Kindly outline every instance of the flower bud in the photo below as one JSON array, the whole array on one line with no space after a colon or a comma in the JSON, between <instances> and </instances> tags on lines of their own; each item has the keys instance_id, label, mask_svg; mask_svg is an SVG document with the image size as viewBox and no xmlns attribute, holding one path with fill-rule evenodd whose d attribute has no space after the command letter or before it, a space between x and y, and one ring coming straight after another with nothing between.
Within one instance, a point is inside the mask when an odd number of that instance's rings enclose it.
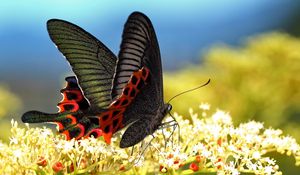
<instances>
[{"instance_id":1,"label":"flower bud","mask_svg":"<svg viewBox=\"0 0 300 175\"><path fill-rule=\"evenodd\" d=\"M47 165L47 160L42 156L41 156L38 158L37 165L44 167Z\"/></svg>"},{"instance_id":2,"label":"flower bud","mask_svg":"<svg viewBox=\"0 0 300 175\"><path fill-rule=\"evenodd\" d=\"M63 164L61 162L57 162L52 165L52 169L56 172L59 172L63 170L64 168Z\"/></svg>"},{"instance_id":3,"label":"flower bud","mask_svg":"<svg viewBox=\"0 0 300 175\"><path fill-rule=\"evenodd\" d=\"M194 171L194 172L199 170L199 168L197 164L195 163L191 163L189 167L190 169Z\"/></svg>"}]
</instances>

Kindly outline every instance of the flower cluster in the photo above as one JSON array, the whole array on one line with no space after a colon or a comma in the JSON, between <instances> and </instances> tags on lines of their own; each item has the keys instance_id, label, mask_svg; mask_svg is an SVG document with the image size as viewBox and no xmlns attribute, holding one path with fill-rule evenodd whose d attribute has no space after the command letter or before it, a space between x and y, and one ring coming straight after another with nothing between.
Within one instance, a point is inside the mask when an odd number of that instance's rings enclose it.
<instances>
[{"instance_id":1,"label":"flower cluster","mask_svg":"<svg viewBox=\"0 0 300 175\"><path fill-rule=\"evenodd\" d=\"M170 72L164 72L164 78L165 98L169 99L173 96L192 87L198 86L209 78L212 80L210 84L202 89L181 96L179 100L172 101L173 108L182 115L189 116L187 106L196 109L200 101L207 101L212 105L229 111L235 123L247 122L250 117L255 120L264 122L265 126L270 126L281 129L285 132L300 140L300 123L298 119L300 112L300 79L298 75L300 71L300 38L281 32L268 32L243 39L241 45L237 47L226 44L217 44L203 51L199 64L191 64L179 70Z\"/></svg>"},{"instance_id":2,"label":"flower cluster","mask_svg":"<svg viewBox=\"0 0 300 175\"><path fill-rule=\"evenodd\" d=\"M195 172L215 172L220 175L225 174L232 174L236 175L242 173L267 174L273 174L277 175L282 174L276 161L272 158L266 155L273 151L295 157L296 161L296 165L300 165L300 147L293 138L287 136L283 136L281 130L269 128L264 128L263 124L253 121L234 127L231 117L228 113L218 110L212 114L209 104L200 104L200 112L201 116L190 110L190 120L184 119L176 113L174 115L177 121L169 121L166 119L163 129L159 129L154 135L147 138L140 144L132 148L122 149L118 147L120 139L122 133L118 133L113 137L111 145L107 145L101 138L91 138L80 140L76 140L66 141L63 136L54 134L50 129L44 128L30 128L27 124L26 128L20 128L16 122L12 121L11 135L9 144L0 143L0 174L51 174L60 173L81 174L85 173L94 174L99 172L109 174L116 174L120 173L127 174L168 173L166 174L191 174Z\"/></svg>"},{"instance_id":3,"label":"flower cluster","mask_svg":"<svg viewBox=\"0 0 300 175\"><path fill-rule=\"evenodd\" d=\"M12 128L11 130L12 134L9 145L1 143L0 146L0 174L51 174L60 172L65 173L81 174L87 172L108 172L117 171L123 160L127 160L128 156L123 149L118 149L116 145L108 145L101 140L92 138L76 141L74 140L66 141L62 135L55 135L50 129L44 128L29 128L28 124L26 128L19 128L17 122L12 121Z\"/></svg>"},{"instance_id":4,"label":"flower cluster","mask_svg":"<svg viewBox=\"0 0 300 175\"><path fill-rule=\"evenodd\" d=\"M191 116L193 124L193 135L199 134L197 138L191 139L193 143L190 142L185 146L191 149L188 154L190 158L194 156L194 160L190 167L193 171L198 170L217 172L220 174L238 174L241 172L251 172L257 174L281 174L275 160L269 157L265 156L268 153L276 151L283 154L292 155L296 158L296 165L300 165L300 147L297 143L296 140L290 137L282 136L282 131L270 128L265 130L262 123L251 121L247 123L241 124L237 127L234 127L229 114L218 110L212 117L199 119L198 115L191 112Z\"/></svg>"}]
</instances>

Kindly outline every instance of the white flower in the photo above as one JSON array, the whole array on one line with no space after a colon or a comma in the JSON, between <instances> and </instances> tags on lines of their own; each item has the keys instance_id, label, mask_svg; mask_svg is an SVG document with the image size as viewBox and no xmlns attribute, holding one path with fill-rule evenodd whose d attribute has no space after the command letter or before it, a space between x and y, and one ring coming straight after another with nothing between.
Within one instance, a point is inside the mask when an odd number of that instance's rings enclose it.
<instances>
[{"instance_id":1,"label":"white flower","mask_svg":"<svg viewBox=\"0 0 300 175\"><path fill-rule=\"evenodd\" d=\"M53 132L49 129L44 128L41 133L41 136L44 138L49 137L52 133Z\"/></svg>"},{"instance_id":2,"label":"white flower","mask_svg":"<svg viewBox=\"0 0 300 175\"><path fill-rule=\"evenodd\" d=\"M232 124L232 122L231 118L229 114L224 112L224 111L219 110L218 109L216 113L212 115L212 120L216 123L220 123L228 125Z\"/></svg>"},{"instance_id":3,"label":"white flower","mask_svg":"<svg viewBox=\"0 0 300 175\"><path fill-rule=\"evenodd\" d=\"M203 150L201 153L201 155L207 158L211 156L212 154L212 152L208 150Z\"/></svg>"},{"instance_id":4,"label":"white flower","mask_svg":"<svg viewBox=\"0 0 300 175\"><path fill-rule=\"evenodd\" d=\"M272 166L267 166L266 168L265 166L264 172L269 175L270 173L271 175L273 171L274 173L273 168Z\"/></svg>"},{"instance_id":5,"label":"white flower","mask_svg":"<svg viewBox=\"0 0 300 175\"><path fill-rule=\"evenodd\" d=\"M138 167L142 167L144 162L144 156L140 155L137 159L134 160L134 166Z\"/></svg>"},{"instance_id":6,"label":"white flower","mask_svg":"<svg viewBox=\"0 0 300 175\"><path fill-rule=\"evenodd\" d=\"M10 140L10 145L14 144L18 144L18 139L14 137L11 137Z\"/></svg>"},{"instance_id":7,"label":"white flower","mask_svg":"<svg viewBox=\"0 0 300 175\"><path fill-rule=\"evenodd\" d=\"M200 109L205 110L209 110L210 108L210 104L206 103L201 103L199 106Z\"/></svg>"},{"instance_id":8,"label":"white flower","mask_svg":"<svg viewBox=\"0 0 300 175\"><path fill-rule=\"evenodd\" d=\"M220 147L218 147L217 150L218 154L222 155L223 153L224 155L224 150L225 152L224 148Z\"/></svg>"},{"instance_id":9,"label":"white flower","mask_svg":"<svg viewBox=\"0 0 300 175\"><path fill-rule=\"evenodd\" d=\"M254 153L253 151L252 157L257 160L261 158L261 154L257 151L255 151Z\"/></svg>"},{"instance_id":10,"label":"white flower","mask_svg":"<svg viewBox=\"0 0 300 175\"><path fill-rule=\"evenodd\" d=\"M224 170L228 171L228 174L235 175L239 175L240 174L239 171L235 168L235 164L232 160L231 162L230 160L229 165L225 165Z\"/></svg>"},{"instance_id":11,"label":"white flower","mask_svg":"<svg viewBox=\"0 0 300 175\"><path fill-rule=\"evenodd\" d=\"M232 169L231 174L234 175L239 175L240 174L238 170L236 169Z\"/></svg>"},{"instance_id":12,"label":"white flower","mask_svg":"<svg viewBox=\"0 0 300 175\"><path fill-rule=\"evenodd\" d=\"M22 150L18 149L16 150L15 151L14 149L13 154L15 158L19 158L22 157L23 153L22 154Z\"/></svg>"}]
</instances>

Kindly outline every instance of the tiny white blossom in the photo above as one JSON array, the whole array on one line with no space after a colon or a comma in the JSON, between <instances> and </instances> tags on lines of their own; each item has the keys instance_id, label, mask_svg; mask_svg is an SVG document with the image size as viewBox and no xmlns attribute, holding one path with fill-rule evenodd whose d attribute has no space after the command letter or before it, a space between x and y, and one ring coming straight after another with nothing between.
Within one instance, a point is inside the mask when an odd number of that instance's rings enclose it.
<instances>
[{"instance_id":1,"label":"tiny white blossom","mask_svg":"<svg viewBox=\"0 0 300 175\"><path fill-rule=\"evenodd\" d=\"M212 154L212 152L207 150L204 150L200 153L205 157L210 157Z\"/></svg>"},{"instance_id":2,"label":"tiny white blossom","mask_svg":"<svg viewBox=\"0 0 300 175\"><path fill-rule=\"evenodd\" d=\"M199 106L200 109L205 110L209 110L210 108L210 104L206 103L201 103Z\"/></svg>"},{"instance_id":3,"label":"tiny white blossom","mask_svg":"<svg viewBox=\"0 0 300 175\"><path fill-rule=\"evenodd\" d=\"M42 137L47 137L51 135L52 133L50 129L44 129L41 133Z\"/></svg>"},{"instance_id":4,"label":"tiny white blossom","mask_svg":"<svg viewBox=\"0 0 300 175\"><path fill-rule=\"evenodd\" d=\"M14 144L18 144L18 139L14 137L11 137L10 139L10 143L11 145Z\"/></svg>"},{"instance_id":5,"label":"tiny white blossom","mask_svg":"<svg viewBox=\"0 0 300 175\"><path fill-rule=\"evenodd\" d=\"M273 172L273 167L272 166L269 166L265 167L264 173L268 174L269 175L273 173L274 171Z\"/></svg>"},{"instance_id":6,"label":"tiny white blossom","mask_svg":"<svg viewBox=\"0 0 300 175\"><path fill-rule=\"evenodd\" d=\"M261 154L257 151L255 151L255 153L254 151L252 155L254 159L260 159L261 158Z\"/></svg>"},{"instance_id":7,"label":"tiny white blossom","mask_svg":"<svg viewBox=\"0 0 300 175\"><path fill-rule=\"evenodd\" d=\"M224 112L224 111L219 110L218 109L216 113L212 115L212 118L215 123L221 123L228 124L228 125L232 124L232 122L231 118L229 114Z\"/></svg>"},{"instance_id":8,"label":"tiny white blossom","mask_svg":"<svg viewBox=\"0 0 300 175\"><path fill-rule=\"evenodd\" d=\"M22 150L18 149L16 150L14 150L13 153L14 157L18 158L22 157L23 153Z\"/></svg>"}]
</instances>

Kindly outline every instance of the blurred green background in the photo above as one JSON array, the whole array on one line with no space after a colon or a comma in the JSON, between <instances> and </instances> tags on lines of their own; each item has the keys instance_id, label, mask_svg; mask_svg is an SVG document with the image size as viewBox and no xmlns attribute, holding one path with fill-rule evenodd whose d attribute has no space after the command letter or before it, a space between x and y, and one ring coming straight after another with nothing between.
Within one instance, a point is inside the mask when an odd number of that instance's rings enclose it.
<instances>
[{"instance_id":1,"label":"blurred green background","mask_svg":"<svg viewBox=\"0 0 300 175\"><path fill-rule=\"evenodd\" d=\"M21 113L34 109L46 112L57 112L56 103L62 99L59 91L63 86L65 76L72 74L68 64L50 40L46 30L46 20L53 18L58 18L70 21L80 26L97 37L117 54L124 22L132 11L140 11L146 14L154 24L160 45L164 71L164 92L166 101L176 94L204 83L210 78L211 82L208 86L181 96L172 101L173 110L188 117L188 107L198 109L198 105L202 102L210 103L213 109L218 108L230 112L236 125L241 122L252 120L264 122L266 127L270 126L283 129L285 133L296 137L300 142L300 85L300 41L298 37L300 33L300 2L291 0L248 0L244 1L232 0L219 1L215 0L159 1L102 1L82 0L74 1L68 0L40 1L30 0L25 2L17 1L1 1L0 23L0 139L8 142L11 119L20 120ZM284 159L279 159L285 174L295 174L299 169L287 168L294 160Z\"/></svg>"}]
</instances>

